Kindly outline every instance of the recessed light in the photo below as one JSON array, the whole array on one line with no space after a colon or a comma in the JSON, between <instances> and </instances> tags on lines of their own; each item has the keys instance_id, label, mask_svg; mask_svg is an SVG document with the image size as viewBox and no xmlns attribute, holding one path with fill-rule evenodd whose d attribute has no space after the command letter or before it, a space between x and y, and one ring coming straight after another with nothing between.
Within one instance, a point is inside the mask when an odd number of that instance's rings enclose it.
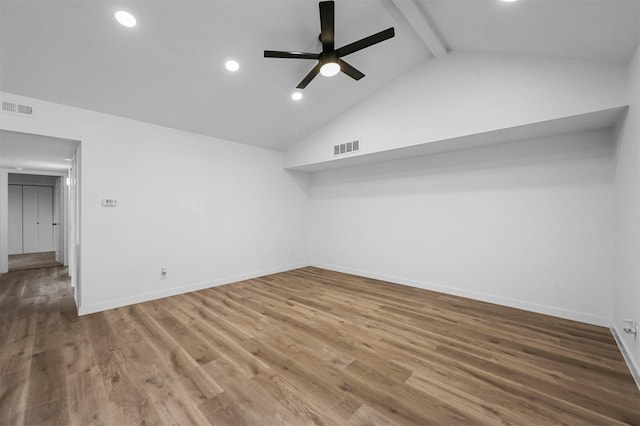
<instances>
[{"instance_id":1,"label":"recessed light","mask_svg":"<svg viewBox=\"0 0 640 426\"><path fill-rule=\"evenodd\" d=\"M509 3L519 1L517 0L503 0L501 1Z\"/></svg>"},{"instance_id":2,"label":"recessed light","mask_svg":"<svg viewBox=\"0 0 640 426\"><path fill-rule=\"evenodd\" d=\"M334 62L328 62L321 66L320 72L323 76L330 77L337 75L340 71L340 66L338 63Z\"/></svg>"},{"instance_id":3,"label":"recessed light","mask_svg":"<svg viewBox=\"0 0 640 426\"><path fill-rule=\"evenodd\" d=\"M126 27L132 27L136 26L136 19L131 13L124 11L116 11L115 16L116 20L122 25Z\"/></svg>"},{"instance_id":4,"label":"recessed light","mask_svg":"<svg viewBox=\"0 0 640 426\"><path fill-rule=\"evenodd\" d=\"M24 170L23 169L22 167L16 167L15 170L20 171Z\"/></svg>"},{"instance_id":5,"label":"recessed light","mask_svg":"<svg viewBox=\"0 0 640 426\"><path fill-rule=\"evenodd\" d=\"M233 60L229 60L225 62L225 68L229 71L234 72L238 70L239 68L239 64L237 61Z\"/></svg>"},{"instance_id":6,"label":"recessed light","mask_svg":"<svg viewBox=\"0 0 640 426\"><path fill-rule=\"evenodd\" d=\"M301 100L303 97L303 96L302 92L295 92L291 94L291 96L292 100L297 101Z\"/></svg>"}]
</instances>

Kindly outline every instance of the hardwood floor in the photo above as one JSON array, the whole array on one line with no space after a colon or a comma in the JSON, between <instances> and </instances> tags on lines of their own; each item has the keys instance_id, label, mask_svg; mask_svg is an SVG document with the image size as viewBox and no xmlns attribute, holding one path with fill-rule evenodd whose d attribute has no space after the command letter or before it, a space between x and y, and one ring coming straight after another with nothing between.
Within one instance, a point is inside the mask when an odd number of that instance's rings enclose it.
<instances>
[{"instance_id":1,"label":"hardwood floor","mask_svg":"<svg viewBox=\"0 0 640 426\"><path fill-rule=\"evenodd\" d=\"M46 252L10 255L8 257L8 262L9 271L14 271L43 268L46 267L58 266L61 264L55 260L55 251L50 252Z\"/></svg>"},{"instance_id":2,"label":"hardwood floor","mask_svg":"<svg viewBox=\"0 0 640 426\"><path fill-rule=\"evenodd\" d=\"M306 268L77 318L64 267L32 270L0 275L0 423L9 424L403 424L640 424L640 395L608 329L436 293L313 268Z\"/></svg>"}]
</instances>

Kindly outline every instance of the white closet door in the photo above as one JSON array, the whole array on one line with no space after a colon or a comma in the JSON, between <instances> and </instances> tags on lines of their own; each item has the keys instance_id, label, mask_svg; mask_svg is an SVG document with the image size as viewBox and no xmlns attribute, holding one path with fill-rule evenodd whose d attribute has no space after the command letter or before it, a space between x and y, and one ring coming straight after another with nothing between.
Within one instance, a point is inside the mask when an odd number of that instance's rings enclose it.
<instances>
[{"instance_id":1,"label":"white closet door","mask_svg":"<svg viewBox=\"0 0 640 426\"><path fill-rule=\"evenodd\" d=\"M34 253L39 252L38 223L38 187L34 186L23 186L23 253Z\"/></svg>"},{"instance_id":2,"label":"white closet door","mask_svg":"<svg viewBox=\"0 0 640 426\"><path fill-rule=\"evenodd\" d=\"M38 252L48 252L54 250L53 245L53 187L38 187Z\"/></svg>"},{"instance_id":3,"label":"white closet door","mask_svg":"<svg viewBox=\"0 0 640 426\"><path fill-rule=\"evenodd\" d=\"M8 185L8 212L9 254L23 254L23 220L22 197L22 186L16 185Z\"/></svg>"}]
</instances>

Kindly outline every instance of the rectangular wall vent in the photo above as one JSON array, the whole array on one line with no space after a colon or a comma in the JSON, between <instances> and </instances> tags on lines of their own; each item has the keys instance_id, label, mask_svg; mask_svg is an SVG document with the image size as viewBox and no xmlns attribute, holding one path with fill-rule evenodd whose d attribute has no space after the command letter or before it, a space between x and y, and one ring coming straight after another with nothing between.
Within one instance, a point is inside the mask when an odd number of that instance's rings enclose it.
<instances>
[{"instance_id":1,"label":"rectangular wall vent","mask_svg":"<svg viewBox=\"0 0 640 426\"><path fill-rule=\"evenodd\" d=\"M33 116L33 109L31 106L2 101L2 112L12 114L23 116Z\"/></svg>"},{"instance_id":2,"label":"rectangular wall vent","mask_svg":"<svg viewBox=\"0 0 640 426\"><path fill-rule=\"evenodd\" d=\"M338 145L334 145L333 150L334 148L333 154L334 156L351 153L354 152L359 151L359 142L358 140L354 140L349 142Z\"/></svg>"}]
</instances>

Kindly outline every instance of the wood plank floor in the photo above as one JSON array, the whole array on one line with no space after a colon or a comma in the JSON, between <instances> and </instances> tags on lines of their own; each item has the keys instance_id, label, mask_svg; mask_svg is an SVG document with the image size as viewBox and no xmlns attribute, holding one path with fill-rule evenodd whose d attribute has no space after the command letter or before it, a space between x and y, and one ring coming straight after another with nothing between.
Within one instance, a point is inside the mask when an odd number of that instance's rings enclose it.
<instances>
[{"instance_id":1,"label":"wood plank floor","mask_svg":"<svg viewBox=\"0 0 640 426\"><path fill-rule=\"evenodd\" d=\"M57 266L61 265L55 258L55 252L45 252L22 254L8 255L8 267L9 271L15 271Z\"/></svg>"},{"instance_id":2,"label":"wood plank floor","mask_svg":"<svg viewBox=\"0 0 640 426\"><path fill-rule=\"evenodd\" d=\"M608 329L310 267L77 318L64 267L5 273L0 278L0 424L498 424L640 424L640 395Z\"/></svg>"}]
</instances>

